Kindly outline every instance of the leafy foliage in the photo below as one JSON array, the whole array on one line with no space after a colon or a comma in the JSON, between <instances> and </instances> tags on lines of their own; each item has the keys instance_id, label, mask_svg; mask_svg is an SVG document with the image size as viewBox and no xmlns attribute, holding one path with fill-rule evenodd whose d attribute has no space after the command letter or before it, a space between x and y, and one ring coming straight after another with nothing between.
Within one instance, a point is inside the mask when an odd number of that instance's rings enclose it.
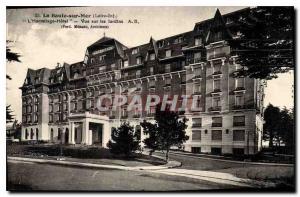
<instances>
[{"instance_id":1,"label":"leafy foliage","mask_svg":"<svg viewBox=\"0 0 300 197\"><path fill-rule=\"evenodd\" d=\"M265 110L264 113L264 118L265 122L264 127L264 133L263 137L265 140L269 140L269 147L273 147L273 143L276 142L279 144L283 142L287 148L289 148L291 151L294 147L294 136L295 138L294 129L294 121L293 110L289 111L289 110L285 108L281 110L279 108L269 104Z\"/></svg>"},{"instance_id":2,"label":"leafy foliage","mask_svg":"<svg viewBox=\"0 0 300 197\"><path fill-rule=\"evenodd\" d=\"M276 78L278 73L283 73L295 68L294 67L294 7L258 7L252 9L248 15L239 19L238 31L241 33L237 38L232 40L231 43L234 55L237 55L237 63L245 68L240 70L235 73L236 76L248 76L252 78L267 79Z\"/></svg>"},{"instance_id":3,"label":"leafy foliage","mask_svg":"<svg viewBox=\"0 0 300 197\"><path fill-rule=\"evenodd\" d=\"M6 123L13 122L13 118L14 119L13 117L15 116L11 113L14 111L11 110L11 106L9 105L7 106L6 107Z\"/></svg>"},{"instance_id":4,"label":"leafy foliage","mask_svg":"<svg viewBox=\"0 0 300 197\"><path fill-rule=\"evenodd\" d=\"M9 46L6 46L6 58L7 62L13 62L13 61L17 62L21 62L19 58L22 57L19 54L12 51ZM12 78L8 75L6 75L6 79L7 79L11 80ZM11 43L11 41L7 40L6 42L7 44Z\"/></svg>"},{"instance_id":5,"label":"leafy foliage","mask_svg":"<svg viewBox=\"0 0 300 197\"><path fill-rule=\"evenodd\" d=\"M187 119L184 117L181 121L177 112L171 111L168 105L165 110L161 110L161 104L156 106L155 119L155 123L147 122L145 119L141 124L144 130L144 133L150 136L144 140L145 145L153 151L158 150L166 150L166 161L168 161L168 157L169 151L171 146L179 146L183 144L189 138L186 134L185 130L187 127L186 123Z\"/></svg>"},{"instance_id":6,"label":"leafy foliage","mask_svg":"<svg viewBox=\"0 0 300 197\"><path fill-rule=\"evenodd\" d=\"M119 155L119 154L123 154L127 157L130 157L131 153L139 149L140 147L140 137L138 133L134 132L134 128L127 122L123 122L119 128L115 128L112 130L111 137L113 139L108 142L108 146L111 152L111 153Z\"/></svg>"}]
</instances>

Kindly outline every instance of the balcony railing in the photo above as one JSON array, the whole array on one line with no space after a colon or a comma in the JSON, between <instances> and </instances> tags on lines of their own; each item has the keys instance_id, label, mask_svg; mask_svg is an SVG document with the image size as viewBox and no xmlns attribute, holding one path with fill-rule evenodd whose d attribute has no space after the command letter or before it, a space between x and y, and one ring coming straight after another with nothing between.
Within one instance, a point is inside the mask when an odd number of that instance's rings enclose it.
<instances>
[{"instance_id":1,"label":"balcony railing","mask_svg":"<svg viewBox=\"0 0 300 197\"><path fill-rule=\"evenodd\" d=\"M215 127L222 127L222 123L212 123L212 125L210 126Z\"/></svg>"},{"instance_id":2,"label":"balcony railing","mask_svg":"<svg viewBox=\"0 0 300 197\"><path fill-rule=\"evenodd\" d=\"M141 114L137 114L133 115L133 118L140 118L141 116Z\"/></svg>"},{"instance_id":3,"label":"balcony railing","mask_svg":"<svg viewBox=\"0 0 300 197\"><path fill-rule=\"evenodd\" d=\"M250 105L235 105L231 108L234 110L245 109L255 109L254 105L248 104Z\"/></svg>"},{"instance_id":4,"label":"balcony railing","mask_svg":"<svg viewBox=\"0 0 300 197\"><path fill-rule=\"evenodd\" d=\"M128 117L128 115L123 115L122 114L121 119L127 119Z\"/></svg>"},{"instance_id":5,"label":"balcony railing","mask_svg":"<svg viewBox=\"0 0 300 197\"><path fill-rule=\"evenodd\" d=\"M212 93L220 93L222 91L219 89L214 89Z\"/></svg>"},{"instance_id":6,"label":"balcony railing","mask_svg":"<svg viewBox=\"0 0 300 197\"><path fill-rule=\"evenodd\" d=\"M201 58L191 58L193 59L188 59L186 63L186 65L196 64L199 63L203 62L203 59Z\"/></svg>"},{"instance_id":7,"label":"balcony railing","mask_svg":"<svg viewBox=\"0 0 300 197\"><path fill-rule=\"evenodd\" d=\"M221 110L221 106L217 106L215 107L211 107L210 106L209 111L214 112L220 112Z\"/></svg>"}]
</instances>

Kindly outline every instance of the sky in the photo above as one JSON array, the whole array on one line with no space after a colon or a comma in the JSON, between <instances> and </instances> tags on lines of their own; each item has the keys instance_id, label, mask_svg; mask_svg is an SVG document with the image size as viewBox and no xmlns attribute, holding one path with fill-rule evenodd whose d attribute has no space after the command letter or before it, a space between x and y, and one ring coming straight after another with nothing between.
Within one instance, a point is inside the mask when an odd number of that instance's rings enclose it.
<instances>
[{"instance_id":1,"label":"sky","mask_svg":"<svg viewBox=\"0 0 300 197\"><path fill-rule=\"evenodd\" d=\"M104 35L115 38L125 45L131 47L143 44L149 42L151 35L155 40L185 32L190 31L194 28L195 23L213 17L217 7L187 7L96 7L62 8L32 9L11 10L7 10L6 33L6 39L14 42L9 45L13 51L21 54L21 63L7 63L6 69L6 73L12 77L12 80L7 80L6 89L6 103L10 105L17 119L21 121L21 91L19 88L23 84L26 74L28 68L37 69L45 67L50 68L54 68L59 63L65 62L70 64L83 60L86 48L88 46L99 39ZM124 24L111 24L108 29L65 29L61 28L61 24L50 24L28 23L27 19L33 19L36 13L43 14L114 14L118 20L123 20ZM293 108L292 87L294 79L293 73L279 74L279 78L269 81L265 93L265 105L271 103L276 106ZM242 7L218 7L222 15L223 14L244 8ZM139 24L127 24L128 19L133 21L135 18ZM74 25L70 21L67 25Z\"/></svg>"}]
</instances>

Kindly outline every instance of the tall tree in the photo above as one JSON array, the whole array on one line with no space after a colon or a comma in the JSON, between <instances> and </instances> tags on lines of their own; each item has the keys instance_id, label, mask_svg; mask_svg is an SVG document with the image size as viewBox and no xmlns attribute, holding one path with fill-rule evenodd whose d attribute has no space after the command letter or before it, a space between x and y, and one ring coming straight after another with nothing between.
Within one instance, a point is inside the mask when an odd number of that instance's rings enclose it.
<instances>
[{"instance_id":1,"label":"tall tree","mask_svg":"<svg viewBox=\"0 0 300 197\"><path fill-rule=\"evenodd\" d=\"M271 148L273 147L273 143L275 139L278 139L279 129L281 118L280 110L279 108L274 106L271 104L269 104L266 108L264 112L264 118L265 122L263 126L264 131L263 136L264 140L269 140L269 147Z\"/></svg>"},{"instance_id":2,"label":"tall tree","mask_svg":"<svg viewBox=\"0 0 300 197\"><path fill-rule=\"evenodd\" d=\"M20 54L13 52L8 44L12 42L12 41L7 40L6 43L7 43L6 50L6 61L9 62L21 62L19 58L21 57ZM8 75L6 75L6 78L10 80L13 79Z\"/></svg>"},{"instance_id":3,"label":"tall tree","mask_svg":"<svg viewBox=\"0 0 300 197\"><path fill-rule=\"evenodd\" d=\"M123 154L127 157L130 157L132 153L140 148L140 138L138 133L134 132L134 128L127 122L123 122L120 127L116 128L113 129L111 135L112 140L109 140L108 145L108 147L113 154Z\"/></svg>"},{"instance_id":4,"label":"tall tree","mask_svg":"<svg viewBox=\"0 0 300 197\"><path fill-rule=\"evenodd\" d=\"M279 134L280 138L284 143L288 151L293 152L294 150L295 144L294 121L293 108L292 110L288 110L286 107L282 109L280 113L280 118L279 129Z\"/></svg>"},{"instance_id":5,"label":"tall tree","mask_svg":"<svg viewBox=\"0 0 300 197\"><path fill-rule=\"evenodd\" d=\"M186 134L185 130L187 127L186 122L188 121L185 117L181 119L178 114L178 113L170 110L170 106L168 106L163 111L161 108L161 104L157 105L154 120L155 118L155 123L147 122L149 121L144 120L141 124L144 130L144 133L149 136L144 141L147 147L153 151L158 150L166 150L165 158L167 162L169 159L169 152L171 146L179 146L183 144L189 138Z\"/></svg>"},{"instance_id":6,"label":"tall tree","mask_svg":"<svg viewBox=\"0 0 300 197\"><path fill-rule=\"evenodd\" d=\"M231 45L235 54L237 55L237 61L244 69L237 71L235 76L248 76L252 78L269 79L276 78L278 73L283 73L293 69L295 65L294 58L295 51L294 48L294 14L295 12L293 7L257 7L251 9L248 15L240 18L238 28L239 34L238 38L231 40Z\"/></svg>"},{"instance_id":7,"label":"tall tree","mask_svg":"<svg viewBox=\"0 0 300 197\"><path fill-rule=\"evenodd\" d=\"M7 43L6 50L6 61L9 62L13 62L13 61L17 62L21 62L19 58L20 58L20 55L18 53L12 52L9 46L7 45L12 42L8 40L5 42ZM12 106L8 105L6 107L6 122L12 122L13 118L11 107ZM6 73L6 79L7 79L11 80L12 78L8 75Z\"/></svg>"},{"instance_id":8,"label":"tall tree","mask_svg":"<svg viewBox=\"0 0 300 197\"><path fill-rule=\"evenodd\" d=\"M6 107L6 123L8 123L13 122L14 116L12 113L13 111L12 112L11 107L12 106L8 105Z\"/></svg>"}]
</instances>

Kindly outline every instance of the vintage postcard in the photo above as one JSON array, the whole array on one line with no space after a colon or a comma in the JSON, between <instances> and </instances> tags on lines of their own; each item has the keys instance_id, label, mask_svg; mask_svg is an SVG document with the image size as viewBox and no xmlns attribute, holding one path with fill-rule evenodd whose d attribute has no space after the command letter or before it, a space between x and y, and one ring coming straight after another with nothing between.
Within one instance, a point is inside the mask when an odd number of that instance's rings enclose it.
<instances>
[{"instance_id":1,"label":"vintage postcard","mask_svg":"<svg viewBox=\"0 0 300 197\"><path fill-rule=\"evenodd\" d=\"M191 6L187 7L125 7L86 6L82 7L6 7L6 133L7 165L6 190L11 191L114 191L148 192L217 191L240 191L247 192L278 191L295 192L295 145L294 94L295 45L295 7L224 7L220 6L210 7Z\"/></svg>"}]
</instances>

